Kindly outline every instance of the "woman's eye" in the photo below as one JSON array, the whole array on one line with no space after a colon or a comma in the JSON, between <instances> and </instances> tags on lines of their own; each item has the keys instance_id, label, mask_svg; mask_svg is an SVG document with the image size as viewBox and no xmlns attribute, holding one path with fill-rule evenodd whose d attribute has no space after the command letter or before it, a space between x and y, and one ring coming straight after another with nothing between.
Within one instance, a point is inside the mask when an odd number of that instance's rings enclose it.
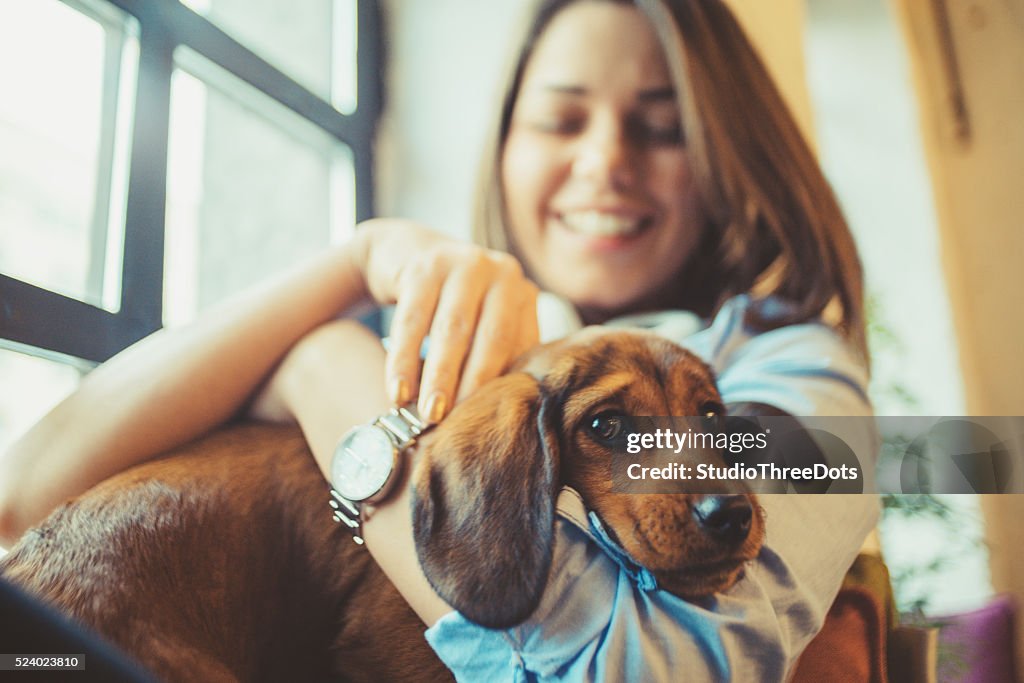
<instances>
[{"instance_id":1,"label":"woman's eye","mask_svg":"<svg viewBox=\"0 0 1024 683\"><path fill-rule=\"evenodd\" d=\"M659 146L673 146L682 144L683 140L682 128L679 124L665 125L657 125L646 123L641 123L637 125L636 135L644 144Z\"/></svg>"},{"instance_id":2,"label":"woman's eye","mask_svg":"<svg viewBox=\"0 0 1024 683\"><path fill-rule=\"evenodd\" d=\"M664 105L660 104L631 113L625 121L627 134L638 144L649 146L675 146L684 143L684 136L681 119L675 110Z\"/></svg>"},{"instance_id":3,"label":"woman's eye","mask_svg":"<svg viewBox=\"0 0 1024 683\"><path fill-rule=\"evenodd\" d=\"M627 417L610 411L593 416L588 427L591 434L599 441L610 442L615 440L627 431Z\"/></svg>"},{"instance_id":4,"label":"woman's eye","mask_svg":"<svg viewBox=\"0 0 1024 683\"><path fill-rule=\"evenodd\" d=\"M651 142L660 145L678 145L683 143L683 135L681 126L676 125L668 127L650 127L648 136Z\"/></svg>"},{"instance_id":5,"label":"woman's eye","mask_svg":"<svg viewBox=\"0 0 1024 683\"><path fill-rule=\"evenodd\" d=\"M541 119L533 121L533 128L539 132L557 135L568 135L577 133L581 131L584 125L581 120L572 118L562 118L558 119Z\"/></svg>"}]
</instances>

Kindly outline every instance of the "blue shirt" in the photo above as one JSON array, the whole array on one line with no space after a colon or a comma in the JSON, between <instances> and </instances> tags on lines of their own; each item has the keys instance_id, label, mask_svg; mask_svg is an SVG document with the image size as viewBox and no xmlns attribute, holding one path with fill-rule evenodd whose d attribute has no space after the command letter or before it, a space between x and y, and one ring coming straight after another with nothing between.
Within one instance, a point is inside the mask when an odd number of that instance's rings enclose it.
<instances>
[{"instance_id":1,"label":"blue shirt","mask_svg":"<svg viewBox=\"0 0 1024 683\"><path fill-rule=\"evenodd\" d=\"M559 496L553 566L539 607L524 624L502 631L481 627L452 611L426 631L427 641L460 681L784 681L803 648L820 628L845 573L878 517L878 499L869 495L760 495L767 519L767 538L758 558L747 566L743 577L731 590L698 603L688 602L657 588L653 577L604 534L600 520L587 512L577 492L565 488ZM725 403L754 402L769 404L794 415L870 415L866 370L851 349L829 326L817 323L793 325L761 333L746 328L742 320L750 299L744 296L729 301L706 328L692 313L671 312L620 319L609 324L648 327L678 342L704 359L715 370ZM850 443L858 454L877 452L877 436L865 420L860 443ZM570 332L572 323L558 331Z\"/></svg>"}]
</instances>

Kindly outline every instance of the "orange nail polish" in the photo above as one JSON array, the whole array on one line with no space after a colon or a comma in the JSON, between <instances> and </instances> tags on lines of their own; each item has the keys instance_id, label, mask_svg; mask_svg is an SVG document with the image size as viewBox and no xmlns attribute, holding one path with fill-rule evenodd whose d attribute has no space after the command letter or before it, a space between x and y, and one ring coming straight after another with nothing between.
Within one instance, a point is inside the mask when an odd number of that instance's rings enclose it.
<instances>
[{"instance_id":1,"label":"orange nail polish","mask_svg":"<svg viewBox=\"0 0 1024 683\"><path fill-rule=\"evenodd\" d=\"M395 405L402 406L408 403L411 397L410 387L408 381L403 378L397 378L392 381L390 396Z\"/></svg>"},{"instance_id":2,"label":"orange nail polish","mask_svg":"<svg viewBox=\"0 0 1024 683\"><path fill-rule=\"evenodd\" d=\"M426 418L429 423L438 423L444 416L447 409L447 399L443 392L438 391L433 393L428 400L426 406Z\"/></svg>"}]
</instances>

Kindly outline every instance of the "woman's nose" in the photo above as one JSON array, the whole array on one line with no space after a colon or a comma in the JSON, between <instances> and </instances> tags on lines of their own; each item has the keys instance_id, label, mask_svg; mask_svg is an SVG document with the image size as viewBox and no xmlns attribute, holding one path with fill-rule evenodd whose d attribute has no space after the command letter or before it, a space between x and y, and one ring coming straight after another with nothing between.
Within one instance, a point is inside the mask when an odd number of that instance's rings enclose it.
<instances>
[{"instance_id":1,"label":"woman's nose","mask_svg":"<svg viewBox=\"0 0 1024 683\"><path fill-rule=\"evenodd\" d=\"M573 174L582 179L615 189L628 188L636 179L636 152L627 137L624 125L618 122L605 120L592 123L578 141L576 153L573 163Z\"/></svg>"}]
</instances>

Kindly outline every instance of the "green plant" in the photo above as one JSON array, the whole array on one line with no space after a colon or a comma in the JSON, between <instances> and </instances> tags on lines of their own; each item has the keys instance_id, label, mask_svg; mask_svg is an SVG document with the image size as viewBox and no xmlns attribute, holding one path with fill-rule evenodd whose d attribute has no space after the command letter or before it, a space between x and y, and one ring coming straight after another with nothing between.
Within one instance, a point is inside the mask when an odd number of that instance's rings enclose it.
<instances>
[{"instance_id":1,"label":"green plant","mask_svg":"<svg viewBox=\"0 0 1024 683\"><path fill-rule=\"evenodd\" d=\"M925 521L938 527L942 534L959 541L948 545L942 552L916 563L903 563L890 567L890 575L898 609L905 618L915 622L920 621L928 610L933 596L931 592L914 592L913 586L919 586L960 562L965 551L975 550L983 545L983 540L979 535L964 534L961 511L952 506L947 498L930 493L901 494L888 493L882 495L882 526L918 521ZM909 415L920 414L921 401L900 379L898 369L907 355L906 347L887 322L882 303L877 296L869 294L866 300L869 344L876 363L876 372L871 391L875 403L884 403L891 411ZM904 458L913 457L910 441L903 437L890 437L883 441L879 457L880 467L901 467Z\"/></svg>"}]
</instances>

